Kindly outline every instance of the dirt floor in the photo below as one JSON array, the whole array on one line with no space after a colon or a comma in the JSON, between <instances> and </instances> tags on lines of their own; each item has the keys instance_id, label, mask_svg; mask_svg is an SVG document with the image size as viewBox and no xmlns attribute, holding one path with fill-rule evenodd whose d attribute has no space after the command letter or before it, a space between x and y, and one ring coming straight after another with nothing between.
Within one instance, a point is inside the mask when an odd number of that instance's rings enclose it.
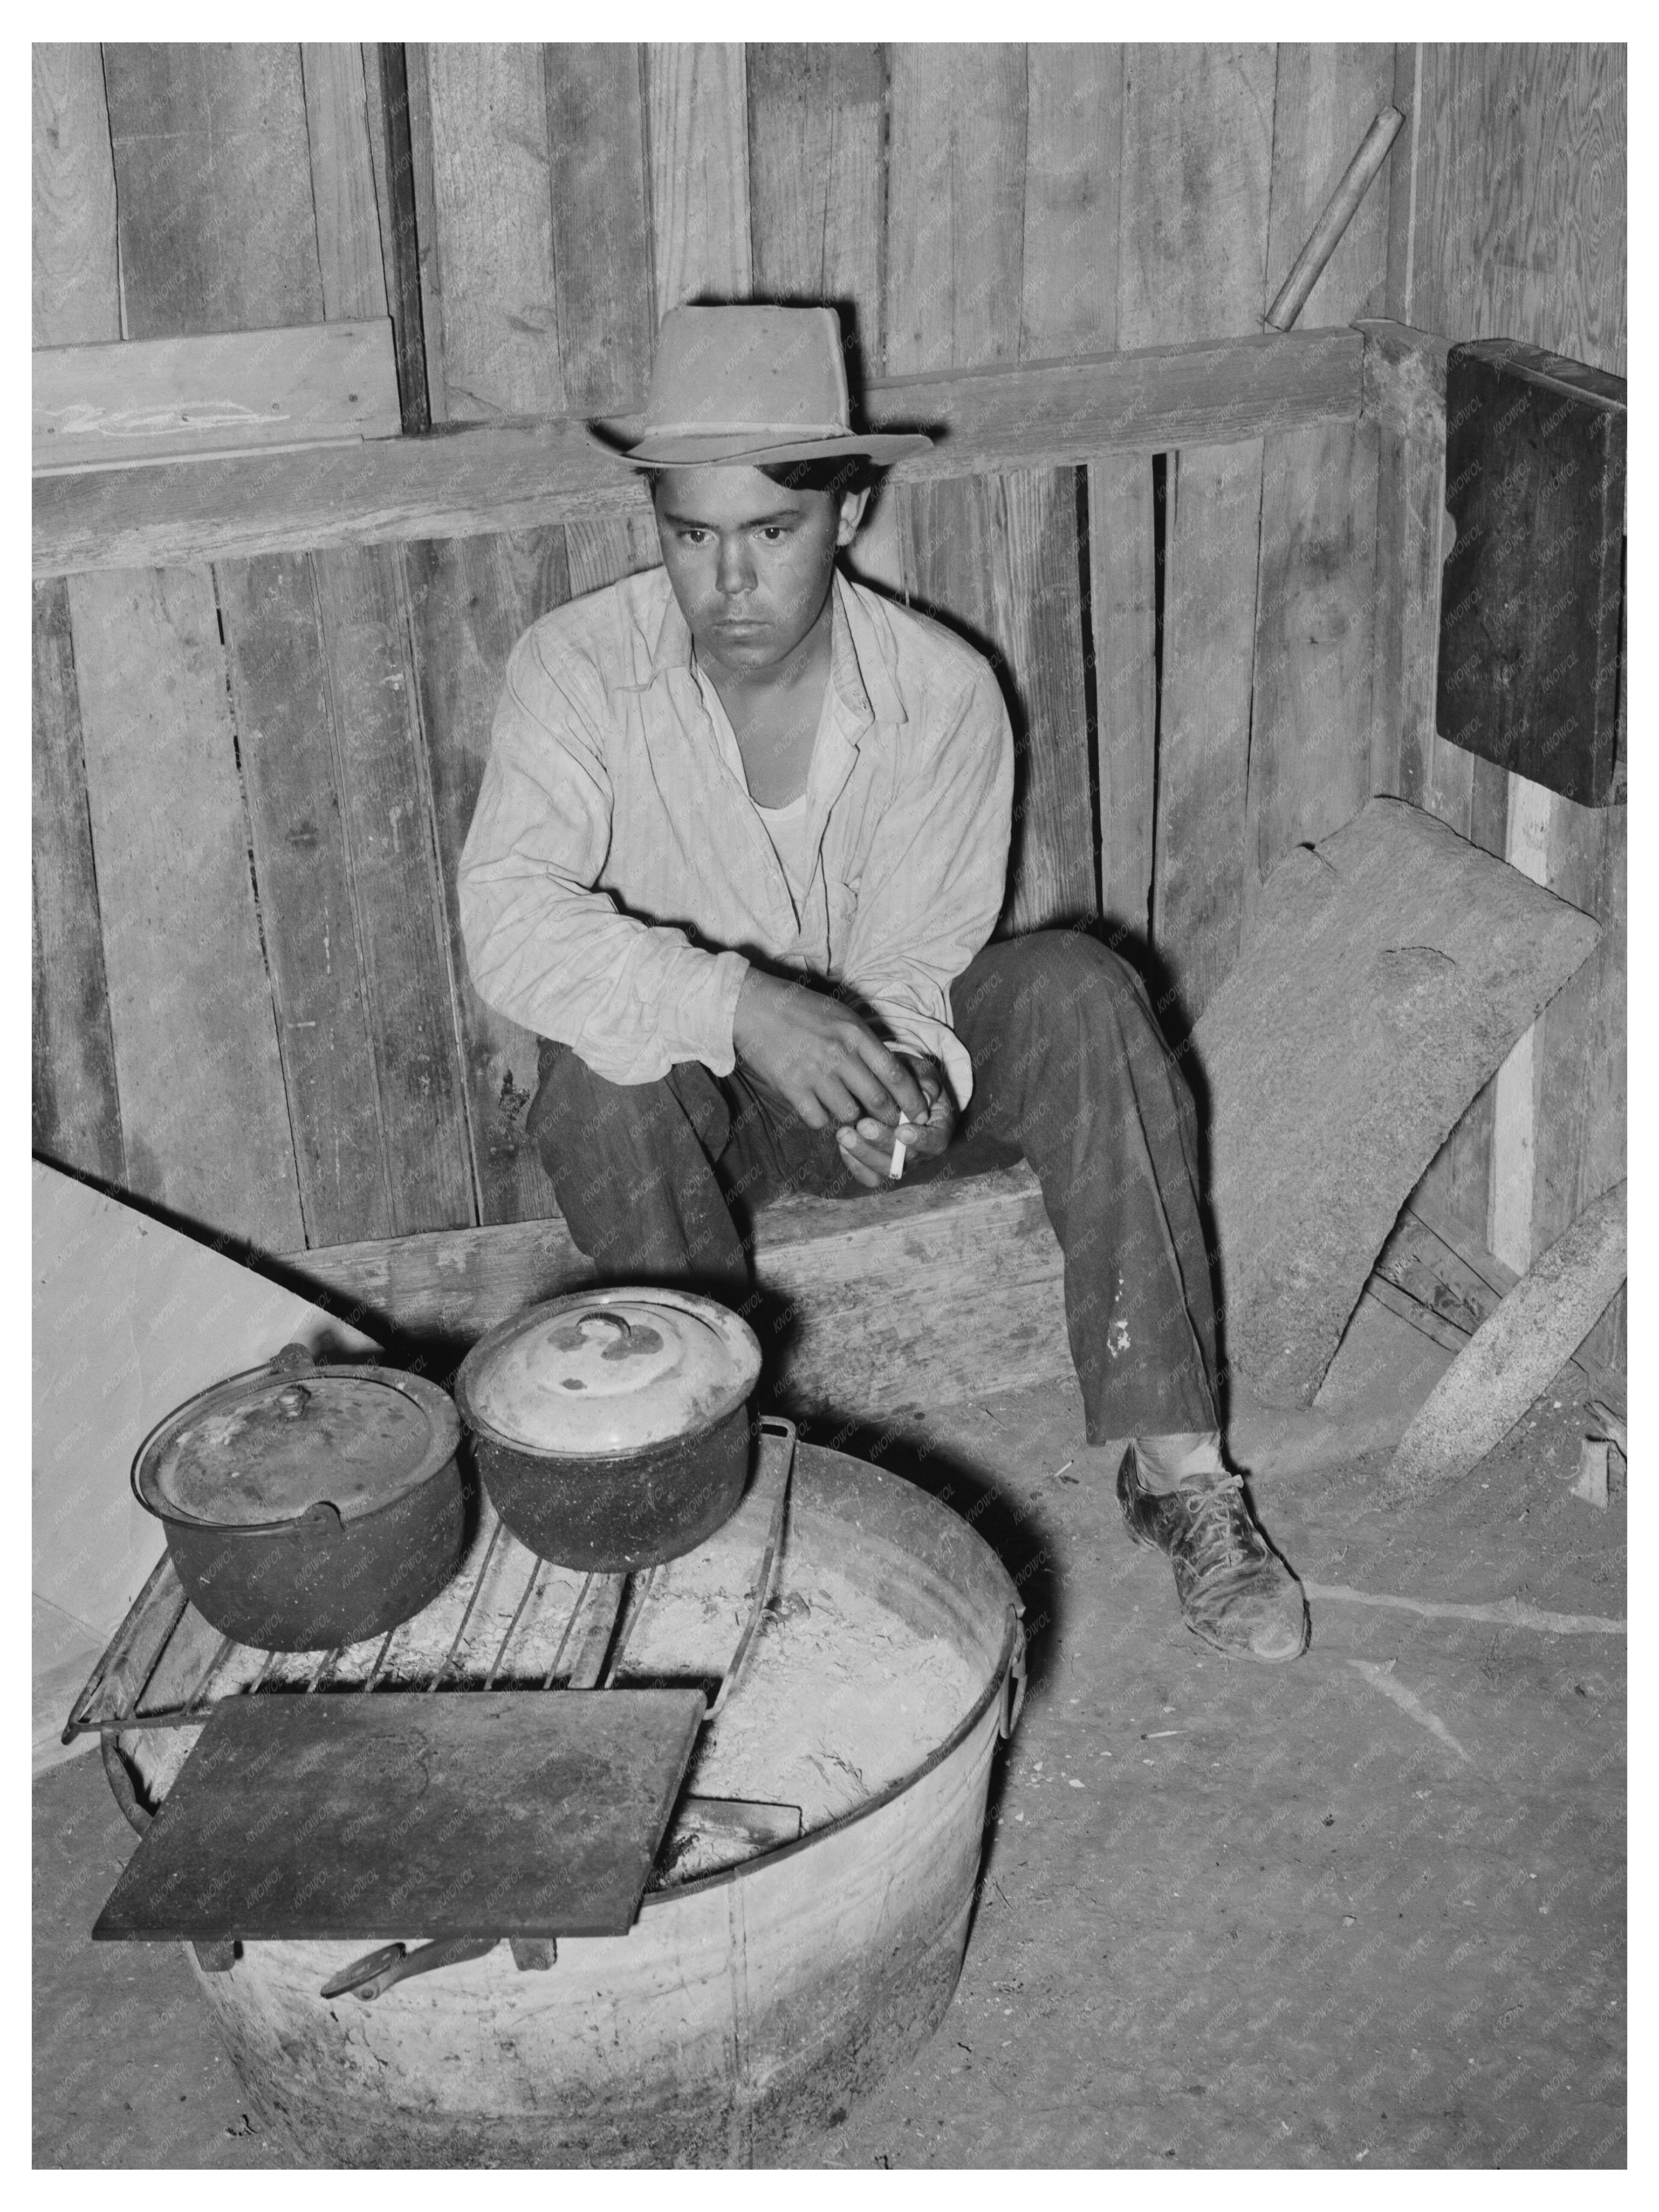
<instances>
[{"instance_id":1,"label":"dirt floor","mask_svg":"<svg viewBox=\"0 0 1659 2212\"><path fill-rule=\"evenodd\" d=\"M1240 1419L1234 1437L1257 1444L1261 1517L1310 1589L1313 1648L1286 1668L1223 1662L1183 1631L1163 1558L1129 1547L1111 1488L1115 1456L1087 1449L1076 1389L1054 1386L895 1424L882 1439L817 1430L817 1440L871 1453L970 1512L1020 1583L1031 1641L1032 1690L994 1789L981 1894L957 1996L933 2041L821 2144L826 2166L1618 2166L1625 2161L1625 1500L1601 1512L1575 1498L1583 1381L1573 1370L1455 1493L1403 1516L1370 1504L1385 1450L1325 1464L1285 1429ZM270 2166L291 2161L254 2127L177 1950L89 1943L86 1932L134 1844L94 1755L60 1765L35 1783L35 2163L47 2166Z\"/></svg>"}]
</instances>

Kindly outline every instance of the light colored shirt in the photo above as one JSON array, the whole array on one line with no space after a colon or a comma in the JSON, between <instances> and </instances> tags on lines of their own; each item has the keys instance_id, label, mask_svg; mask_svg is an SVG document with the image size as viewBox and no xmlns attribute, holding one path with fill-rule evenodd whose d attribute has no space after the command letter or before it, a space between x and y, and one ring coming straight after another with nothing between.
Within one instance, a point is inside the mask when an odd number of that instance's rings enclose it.
<instances>
[{"instance_id":1,"label":"light colored shirt","mask_svg":"<svg viewBox=\"0 0 1659 2212\"><path fill-rule=\"evenodd\" d=\"M596 1073L616 1083L645 1083L694 1058L721 1075L733 1067L732 1017L750 960L843 981L892 1045L939 1059L962 1104L973 1086L969 1055L951 1029L950 987L988 939L1002 903L1011 826L1013 745L1004 702L988 663L943 627L836 574L829 696L808 771L803 839L804 893L798 900L752 798L730 722L711 714L692 664L691 637L664 570L657 568L567 604L537 622L514 646L493 729L491 752L459 870L459 919L473 982L485 1001L527 1029L570 1045Z\"/></svg>"}]
</instances>

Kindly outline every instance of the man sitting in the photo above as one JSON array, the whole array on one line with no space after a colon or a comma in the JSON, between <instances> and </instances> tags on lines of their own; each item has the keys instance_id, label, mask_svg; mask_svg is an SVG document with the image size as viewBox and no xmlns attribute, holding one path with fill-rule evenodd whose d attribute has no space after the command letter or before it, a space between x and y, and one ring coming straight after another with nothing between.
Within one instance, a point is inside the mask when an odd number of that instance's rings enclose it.
<instances>
[{"instance_id":1,"label":"man sitting","mask_svg":"<svg viewBox=\"0 0 1659 2212\"><path fill-rule=\"evenodd\" d=\"M841 1198L889 1186L897 1147L912 1181L1029 1160L1062 1249L1067 1328L1093 1447L1128 1437L1116 1484L1132 1534L1170 1554L1187 1625L1216 1649L1270 1661L1297 1656L1308 1633L1302 1589L1265 1540L1220 1450L1215 1399L1215 1315L1199 1203L1194 1110L1134 971L1089 933L1060 930L989 943L1003 902L1014 753L1006 710L990 665L951 632L838 573L868 501L862 471L930 441L851 432L839 324L830 308L677 308L664 321L646 416L622 457L648 472L664 564L561 607L536 623L514 647L459 875L461 921L473 981L486 1001L544 1040L530 1126L573 1237L609 1280L673 1282L744 1305L749 1260L727 1204L797 1188Z\"/></svg>"}]
</instances>

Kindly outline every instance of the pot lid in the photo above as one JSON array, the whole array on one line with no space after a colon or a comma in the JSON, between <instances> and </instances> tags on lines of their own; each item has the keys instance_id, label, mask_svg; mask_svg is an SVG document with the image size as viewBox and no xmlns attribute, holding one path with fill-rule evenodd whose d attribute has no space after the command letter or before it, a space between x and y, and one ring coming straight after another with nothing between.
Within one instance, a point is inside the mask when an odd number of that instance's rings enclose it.
<instances>
[{"instance_id":1,"label":"pot lid","mask_svg":"<svg viewBox=\"0 0 1659 2212\"><path fill-rule=\"evenodd\" d=\"M419 1378L381 1370L308 1366L261 1370L216 1386L177 1412L146 1444L134 1477L141 1501L164 1517L215 1526L259 1524L296 1519L320 1501L331 1503L345 1520L364 1516L412 1489L451 1458L459 1437L459 1419L446 1395Z\"/></svg>"},{"instance_id":2,"label":"pot lid","mask_svg":"<svg viewBox=\"0 0 1659 2212\"><path fill-rule=\"evenodd\" d=\"M599 1290L552 1300L490 1333L470 1353L458 1378L457 1393L468 1420L499 1440L542 1452L573 1455L626 1452L708 1428L749 1397L762 1364L759 1346L745 1322L714 1301L671 1290Z\"/></svg>"}]
</instances>

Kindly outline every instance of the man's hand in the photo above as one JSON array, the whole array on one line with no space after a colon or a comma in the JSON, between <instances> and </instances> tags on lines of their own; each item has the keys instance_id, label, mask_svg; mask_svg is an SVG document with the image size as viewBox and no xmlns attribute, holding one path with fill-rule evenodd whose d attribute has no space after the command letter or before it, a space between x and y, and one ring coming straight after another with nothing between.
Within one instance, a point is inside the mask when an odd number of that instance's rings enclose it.
<instances>
[{"instance_id":1,"label":"man's hand","mask_svg":"<svg viewBox=\"0 0 1659 2212\"><path fill-rule=\"evenodd\" d=\"M909 1061L927 1102L925 1115L912 1113L909 1125L896 1127L896 1118L878 1114L860 1116L856 1124L839 1129L839 1142L843 1159L856 1179L871 1188L884 1187L891 1182L890 1169L895 1139L904 1146L908 1159L933 1158L944 1152L954 1133L957 1117L956 1101L943 1072L935 1061L917 1058Z\"/></svg>"},{"instance_id":2,"label":"man's hand","mask_svg":"<svg viewBox=\"0 0 1659 2212\"><path fill-rule=\"evenodd\" d=\"M886 1048L861 1019L843 1004L797 983L783 981L751 965L739 992L733 1019L733 1043L738 1058L758 1081L786 1102L808 1127L819 1130L872 1118L891 1129L902 1111L921 1122L928 1112L928 1102L909 1063Z\"/></svg>"}]
</instances>

